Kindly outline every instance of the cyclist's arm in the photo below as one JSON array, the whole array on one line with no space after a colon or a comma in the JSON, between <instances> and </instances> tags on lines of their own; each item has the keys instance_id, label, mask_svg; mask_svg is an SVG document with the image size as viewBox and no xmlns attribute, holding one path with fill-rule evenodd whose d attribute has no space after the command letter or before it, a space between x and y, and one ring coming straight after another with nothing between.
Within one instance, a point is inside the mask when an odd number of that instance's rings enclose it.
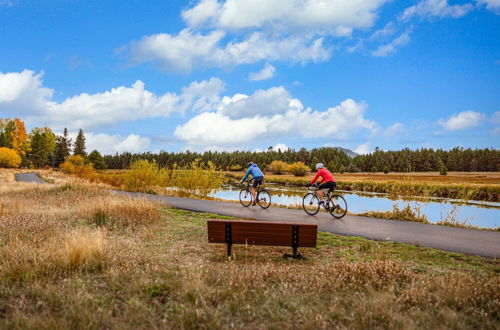
<instances>
[{"instance_id":1,"label":"cyclist's arm","mask_svg":"<svg viewBox=\"0 0 500 330\"><path fill-rule=\"evenodd\" d=\"M241 180L241 182L245 181L250 174L251 173L251 169L249 168L244 176Z\"/></svg>"},{"instance_id":2,"label":"cyclist's arm","mask_svg":"<svg viewBox=\"0 0 500 330\"><path fill-rule=\"evenodd\" d=\"M320 171L318 171L316 175L310 183L310 184L314 184L320 175Z\"/></svg>"}]
</instances>

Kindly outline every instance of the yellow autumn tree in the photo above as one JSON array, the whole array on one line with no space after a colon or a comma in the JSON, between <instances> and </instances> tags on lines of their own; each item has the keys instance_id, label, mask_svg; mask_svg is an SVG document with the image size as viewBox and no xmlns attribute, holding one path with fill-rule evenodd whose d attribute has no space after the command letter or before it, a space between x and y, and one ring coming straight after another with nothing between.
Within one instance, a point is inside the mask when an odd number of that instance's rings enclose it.
<instances>
[{"instance_id":1,"label":"yellow autumn tree","mask_svg":"<svg viewBox=\"0 0 500 330\"><path fill-rule=\"evenodd\" d=\"M21 158L18 153L14 150L9 148L1 147L0 148L0 167L12 168L16 168L20 166L21 162Z\"/></svg>"}]
</instances>

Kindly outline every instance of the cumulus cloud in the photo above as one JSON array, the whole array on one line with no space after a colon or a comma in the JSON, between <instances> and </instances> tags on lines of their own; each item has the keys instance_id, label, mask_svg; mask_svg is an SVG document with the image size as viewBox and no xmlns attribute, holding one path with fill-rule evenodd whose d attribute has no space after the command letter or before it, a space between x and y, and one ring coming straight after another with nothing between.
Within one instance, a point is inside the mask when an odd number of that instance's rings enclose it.
<instances>
[{"instance_id":1,"label":"cumulus cloud","mask_svg":"<svg viewBox=\"0 0 500 330\"><path fill-rule=\"evenodd\" d=\"M485 115L481 113L473 111L466 111L453 115L447 120L439 120L438 122L445 130L449 131L453 131L465 129L477 126L485 119Z\"/></svg>"},{"instance_id":2,"label":"cumulus cloud","mask_svg":"<svg viewBox=\"0 0 500 330\"><path fill-rule=\"evenodd\" d=\"M260 72L254 72L249 74L249 80L254 81L258 81L265 80L269 79L273 77L276 70L275 67L268 63L267 62Z\"/></svg>"},{"instance_id":3,"label":"cumulus cloud","mask_svg":"<svg viewBox=\"0 0 500 330\"><path fill-rule=\"evenodd\" d=\"M93 150L97 150L103 154L110 154L126 152L141 152L148 149L151 142L149 138L140 136L135 134L131 134L125 137L120 135L99 134L89 133L85 133L87 150L89 152Z\"/></svg>"},{"instance_id":4,"label":"cumulus cloud","mask_svg":"<svg viewBox=\"0 0 500 330\"><path fill-rule=\"evenodd\" d=\"M259 90L251 95L237 94L232 97L224 97L221 106L214 110L197 115L184 124L177 127L173 135L191 146L224 146L247 145L256 139L275 138L282 136L300 136L306 138L321 138L334 136L338 139L346 139L360 131L372 133L376 130L376 123L365 118L366 105L350 99L343 101L340 105L330 108L325 111L315 111L309 108L304 109L300 100L291 97L290 93L282 87L276 87L266 90Z\"/></svg>"},{"instance_id":5,"label":"cumulus cloud","mask_svg":"<svg viewBox=\"0 0 500 330\"><path fill-rule=\"evenodd\" d=\"M402 15L400 17L401 20L407 20L415 16L419 16L423 18L440 17L442 18L447 17L458 18L463 16L473 9L473 5L468 3L461 5L449 5L447 0L424 0L413 6L406 8Z\"/></svg>"},{"instance_id":6,"label":"cumulus cloud","mask_svg":"<svg viewBox=\"0 0 500 330\"><path fill-rule=\"evenodd\" d=\"M399 37L398 37L392 41L388 44L382 45L372 52L372 55L378 57L384 57L388 56L392 54L399 48L407 44L408 44L411 39L410 35L412 31L411 28L402 33Z\"/></svg>"},{"instance_id":7,"label":"cumulus cloud","mask_svg":"<svg viewBox=\"0 0 500 330\"><path fill-rule=\"evenodd\" d=\"M279 143L277 144L273 147L274 152L275 151L281 151L283 152L288 150L289 149L290 149L287 145L282 143Z\"/></svg>"},{"instance_id":8,"label":"cumulus cloud","mask_svg":"<svg viewBox=\"0 0 500 330\"><path fill-rule=\"evenodd\" d=\"M206 27L219 28L227 30L254 29L264 29L274 31L283 31L294 32L298 30L316 30L320 29L334 35L348 35L356 28L364 28L372 26L377 16L377 11L388 0L327 0L268 0L264 1L244 0L228 0L224 1L210 0L201 0L193 7L182 12L183 19L192 27Z\"/></svg>"},{"instance_id":9,"label":"cumulus cloud","mask_svg":"<svg viewBox=\"0 0 500 330\"><path fill-rule=\"evenodd\" d=\"M145 85L140 79L129 87L120 86L104 92L92 94L83 93L66 99L60 103L52 100L53 90L43 86L42 75L29 70L18 73L0 73L0 116L24 116L29 122L47 124L57 130L63 127L91 129L110 125L120 121L132 121L149 118L166 117L175 112L181 112L187 109L203 110L210 109L220 102L219 94L224 88L223 82L216 78L200 82L194 82L183 89L182 94L166 93L162 95L157 95L145 89Z\"/></svg>"},{"instance_id":10,"label":"cumulus cloud","mask_svg":"<svg viewBox=\"0 0 500 330\"><path fill-rule=\"evenodd\" d=\"M164 33L146 36L139 40L131 42L128 47L131 64L152 63L162 69L179 72L190 72L193 68L214 67L229 67L244 64L255 63L263 60L268 61L289 61L295 63L304 63L310 61L316 62L328 60L331 55L331 50L324 46L324 38L308 34L299 34L287 36L267 34L260 32L254 32L242 40L233 40L223 43L225 32L218 30L205 34L185 29L174 35Z\"/></svg>"},{"instance_id":11,"label":"cumulus cloud","mask_svg":"<svg viewBox=\"0 0 500 330\"><path fill-rule=\"evenodd\" d=\"M393 22L389 22L381 29L377 30L370 36L370 40L377 40L385 38L392 35L396 33L396 28Z\"/></svg>"},{"instance_id":12,"label":"cumulus cloud","mask_svg":"<svg viewBox=\"0 0 500 330\"><path fill-rule=\"evenodd\" d=\"M495 112L492 116L491 121L495 124L500 124L500 111Z\"/></svg>"},{"instance_id":13,"label":"cumulus cloud","mask_svg":"<svg viewBox=\"0 0 500 330\"><path fill-rule=\"evenodd\" d=\"M500 14L500 0L477 0L477 3L480 5L486 5L487 8L493 11L498 14Z\"/></svg>"}]
</instances>

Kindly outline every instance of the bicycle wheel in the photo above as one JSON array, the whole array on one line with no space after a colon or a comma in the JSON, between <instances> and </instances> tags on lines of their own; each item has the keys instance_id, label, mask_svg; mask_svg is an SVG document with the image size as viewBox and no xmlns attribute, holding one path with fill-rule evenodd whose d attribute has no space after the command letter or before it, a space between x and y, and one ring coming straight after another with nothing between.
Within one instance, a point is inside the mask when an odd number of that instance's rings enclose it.
<instances>
[{"instance_id":1,"label":"bicycle wheel","mask_svg":"<svg viewBox=\"0 0 500 330\"><path fill-rule=\"evenodd\" d=\"M266 209L271 205L271 195L265 190L263 189L259 191L257 195L257 199L258 203L261 208Z\"/></svg>"},{"instance_id":2,"label":"bicycle wheel","mask_svg":"<svg viewBox=\"0 0 500 330\"><path fill-rule=\"evenodd\" d=\"M320 208L319 199L315 194L311 193L307 193L303 198L302 205L305 212L310 215L314 215L318 213Z\"/></svg>"},{"instance_id":3,"label":"bicycle wheel","mask_svg":"<svg viewBox=\"0 0 500 330\"><path fill-rule=\"evenodd\" d=\"M344 198L340 195L336 194L331 196L328 203L329 203L329 211L332 216L338 219L342 218L347 212L347 204Z\"/></svg>"},{"instance_id":4,"label":"bicycle wheel","mask_svg":"<svg viewBox=\"0 0 500 330\"><path fill-rule=\"evenodd\" d=\"M239 199L241 204L245 207L249 207L252 203L252 194L250 190L246 189L242 189L239 194Z\"/></svg>"}]
</instances>

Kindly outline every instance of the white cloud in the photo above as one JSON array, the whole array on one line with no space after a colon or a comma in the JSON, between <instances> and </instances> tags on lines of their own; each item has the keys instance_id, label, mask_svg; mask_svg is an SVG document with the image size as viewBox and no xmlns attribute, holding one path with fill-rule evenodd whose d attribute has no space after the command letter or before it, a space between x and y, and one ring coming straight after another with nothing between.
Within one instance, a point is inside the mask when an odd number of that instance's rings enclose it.
<instances>
[{"instance_id":1,"label":"white cloud","mask_svg":"<svg viewBox=\"0 0 500 330\"><path fill-rule=\"evenodd\" d=\"M425 18L436 17L440 17L442 18L447 17L458 18L463 16L473 9L473 6L469 3L461 5L449 5L447 0L424 0L413 6L406 8L402 15L400 17L401 20L407 20L415 16L419 16Z\"/></svg>"},{"instance_id":2,"label":"white cloud","mask_svg":"<svg viewBox=\"0 0 500 330\"><path fill-rule=\"evenodd\" d=\"M273 148L274 151L281 151L283 152L289 150L287 149L291 149L285 144L280 143L276 144Z\"/></svg>"},{"instance_id":3,"label":"white cloud","mask_svg":"<svg viewBox=\"0 0 500 330\"><path fill-rule=\"evenodd\" d=\"M110 154L126 152L143 152L149 148L151 142L149 138L140 136L135 134L132 134L125 137L120 135L97 134L91 133L85 133L87 152L91 152L93 150L98 150L102 154Z\"/></svg>"},{"instance_id":4,"label":"white cloud","mask_svg":"<svg viewBox=\"0 0 500 330\"><path fill-rule=\"evenodd\" d=\"M0 115L7 117L22 116L31 124L42 125L48 125L57 130L67 127L71 129L81 128L85 129L108 126L120 121L132 121L149 118L166 117L175 112L180 112L190 109L202 111L210 109L220 102L219 94L224 88L223 82L216 78L200 82L194 82L183 89L182 94L166 93L158 96L146 89L143 81L137 81L129 87L121 86L101 93L89 94L83 93L66 99L59 103L52 100L53 90L43 86L42 75L29 70L18 73L0 73Z\"/></svg>"},{"instance_id":5,"label":"white cloud","mask_svg":"<svg viewBox=\"0 0 500 330\"><path fill-rule=\"evenodd\" d=\"M292 100L290 93L283 87L274 87L267 90L258 90L253 94L249 96L242 94L236 94L232 97L225 97L222 99L222 103L219 109L220 113L232 119L238 119L246 117L259 116L268 116L285 113L290 109L290 104ZM295 103L299 100L297 100L293 103L300 107L302 106Z\"/></svg>"},{"instance_id":6,"label":"white cloud","mask_svg":"<svg viewBox=\"0 0 500 330\"><path fill-rule=\"evenodd\" d=\"M329 59L331 55L331 50L323 46L324 39L310 34L298 34L287 36L267 34L260 32L253 32L246 38L240 41L231 40L224 45L222 41L226 33L219 30L211 32L205 35L185 28L178 35L162 34L157 34L143 37L141 40L130 43L129 47L129 57L132 64L137 64L150 62L166 70L181 72L189 72L196 67L229 67L244 64L255 63L263 60L268 61L289 61L293 63L317 62Z\"/></svg>"},{"instance_id":7,"label":"white cloud","mask_svg":"<svg viewBox=\"0 0 500 330\"><path fill-rule=\"evenodd\" d=\"M465 129L477 126L483 121L485 117L484 114L473 111L464 111L452 116L447 120L439 120L438 122L445 130L452 131Z\"/></svg>"},{"instance_id":8,"label":"white cloud","mask_svg":"<svg viewBox=\"0 0 500 330\"><path fill-rule=\"evenodd\" d=\"M14 116L18 113L29 114L37 113L46 109L47 102L55 92L51 89L43 86L42 78L44 72L37 74L30 70L25 70L21 72L14 72L6 73L0 72L0 114L4 116Z\"/></svg>"},{"instance_id":9,"label":"white cloud","mask_svg":"<svg viewBox=\"0 0 500 330\"><path fill-rule=\"evenodd\" d=\"M268 63L267 62L260 72L254 72L249 74L249 80L254 81L258 81L265 80L269 79L273 77L276 70L275 67Z\"/></svg>"},{"instance_id":10,"label":"white cloud","mask_svg":"<svg viewBox=\"0 0 500 330\"><path fill-rule=\"evenodd\" d=\"M404 131L405 127L402 123L397 122L389 127L384 133L384 135L388 136L392 136L403 131Z\"/></svg>"},{"instance_id":11,"label":"white cloud","mask_svg":"<svg viewBox=\"0 0 500 330\"><path fill-rule=\"evenodd\" d=\"M222 105L213 111L203 113L192 118L184 124L177 127L173 135L191 146L225 146L225 147L246 145L258 139L269 138L275 139L280 136L300 136L306 138L318 138L335 136L336 139L347 139L360 131L372 133L376 130L376 123L363 117L367 106L350 99L343 101L340 105L330 108L325 111L314 111L310 108L304 109L300 100L292 98L287 90L282 87L276 87L266 90L260 90L249 96L242 94L237 94L232 97L224 97Z\"/></svg>"},{"instance_id":12,"label":"white cloud","mask_svg":"<svg viewBox=\"0 0 500 330\"><path fill-rule=\"evenodd\" d=\"M377 49L372 52L373 57L374 56L381 57L385 57L390 55L394 53L397 49L409 43L410 39L410 35L412 31L411 28L402 33L399 37L398 37L388 44L379 46Z\"/></svg>"},{"instance_id":13,"label":"white cloud","mask_svg":"<svg viewBox=\"0 0 500 330\"><path fill-rule=\"evenodd\" d=\"M487 8L493 11L495 11L495 13L500 14L500 0L477 0L477 3L480 5L486 5Z\"/></svg>"},{"instance_id":14,"label":"white cloud","mask_svg":"<svg viewBox=\"0 0 500 330\"><path fill-rule=\"evenodd\" d=\"M491 119L494 124L500 124L500 111L498 111L493 114Z\"/></svg>"},{"instance_id":15,"label":"white cloud","mask_svg":"<svg viewBox=\"0 0 500 330\"><path fill-rule=\"evenodd\" d=\"M387 0L262 0L258 1L252 0L228 0L224 1L210 0L200 0L198 4L182 13L183 19L192 27L212 27L228 30L251 29L264 29L274 31L282 31L295 32L299 30L316 30L320 29L334 35L348 35L356 28L364 28L372 26L377 16L377 11Z\"/></svg>"},{"instance_id":16,"label":"white cloud","mask_svg":"<svg viewBox=\"0 0 500 330\"><path fill-rule=\"evenodd\" d=\"M360 155L363 155L371 153L372 149L371 145L368 141L367 143L362 144L357 147L353 150L354 152Z\"/></svg>"},{"instance_id":17,"label":"white cloud","mask_svg":"<svg viewBox=\"0 0 500 330\"><path fill-rule=\"evenodd\" d=\"M384 28L377 30L370 36L370 40L377 40L385 38L392 35L396 33L396 28L393 22L388 22L384 27Z\"/></svg>"}]
</instances>

